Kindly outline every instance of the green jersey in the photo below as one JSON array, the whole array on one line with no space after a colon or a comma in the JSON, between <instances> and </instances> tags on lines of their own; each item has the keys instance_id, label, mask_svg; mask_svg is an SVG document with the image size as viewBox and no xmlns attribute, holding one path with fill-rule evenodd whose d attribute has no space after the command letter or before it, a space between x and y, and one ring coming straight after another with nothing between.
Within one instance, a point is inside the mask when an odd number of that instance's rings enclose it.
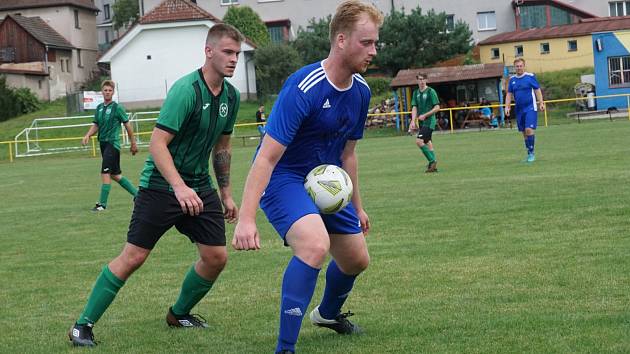
<instances>
[{"instance_id":1,"label":"green jersey","mask_svg":"<svg viewBox=\"0 0 630 354\"><path fill-rule=\"evenodd\" d=\"M432 88L427 86L423 92L417 89L413 92L412 97L412 106L416 106L417 108L418 115L423 114L430 111L435 105L439 105L439 100L436 91ZM432 129L435 129L436 123L436 118L435 113L425 119L422 123L422 126L427 126Z\"/></svg>"},{"instance_id":2,"label":"green jersey","mask_svg":"<svg viewBox=\"0 0 630 354\"><path fill-rule=\"evenodd\" d=\"M204 80L202 71L199 69L177 80L169 91L161 109L155 126L174 135L168 147L175 166L187 186L199 192L214 189L209 174L209 162L210 154L220 135L228 135L232 133L240 103L240 92L225 80L220 94L216 97L211 93ZM157 169L153 158L150 154L145 163L140 180L140 184L143 188L173 191L172 188Z\"/></svg>"},{"instance_id":3,"label":"green jersey","mask_svg":"<svg viewBox=\"0 0 630 354\"><path fill-rule=\"evenodd\" d=\"M120 140L121 124L129 121L128 117L122 105L121 105L113 101L106 105L103 103L99 104L96 109L93 121L98 127L98 138L99 142L110 142L116 149L120 150Z\"/></svg>"}]
</instances>

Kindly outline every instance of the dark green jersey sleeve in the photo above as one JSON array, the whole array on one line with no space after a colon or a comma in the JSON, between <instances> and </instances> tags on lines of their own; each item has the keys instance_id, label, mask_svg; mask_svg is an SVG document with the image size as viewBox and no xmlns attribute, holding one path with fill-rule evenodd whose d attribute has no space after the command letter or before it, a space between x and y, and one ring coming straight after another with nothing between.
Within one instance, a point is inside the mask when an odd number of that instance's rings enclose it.
<instances>
[{"instance_id":1,"label":"dark green jersey sleeve","mask_svg":"<svg viewBox=\"0 0 630 354\"><path fill-rule=\"evenodd\" d=\"M119 104L117 104L117 113L116 115L117 117L121 123L125 123L129 121L129 118L123 106Z\"/></svg>"},{"instance_id":2,"label":"dark green jersey sleeve","mask_svg":"<svg viewBox=\"0 0 630 354\"><path fill-rule=\"evenodd\" d=\"M173 134L179 131L185 119L190 115L194 108L196 95L191 85L178 81L177 81L174 86L170 89L162 106L155 126Z\"/></svg>"},{"instance_id":3,"label":"dark green jersey sleeve","mask_svg":"<svg viewBox=\"0 0 630 354\"><path fill-rule=\"evenodd\" d=\"M232 134L235 123L240 106L240 92L236 89L234 89L235 99L234 103L233 108L231 111L232 113L228 119L222 132L223 135L228 135Z\"/></svg>"},{"instance_id":4,"label":"dark green jersey sleeve","mask_svg":"<svg viewBox=\"0 0 630 354\"><path fill-rule=\"evenodd\" d=\"M435 105L439 105L439 99L436 92L433 88L430 88L430 97L429 97L431 105L431 110Z\"/></svg>"},{"instance_id":5,"label":"dark green jersey sleeve","mask_svg":"<svg viewBox=\"0 0 630 354\"><path fill-rule=\"evenodd\" d=\"M102 107L102 103L98 105L97 106L94 112L94 116L92 122L97 125L98 125L98 118L99 108Z\"/></svg>"},{"instance_id":6,"label":"dark green jersey sleeve","mask_svg":"<svg viewBox=\"0 0 630 354\"><path fill-rule=\"evenodd\" d=\"M411 107L416 106L417 108L418 104L417 99L418 94L418 90L417 89L412 92Z\"/></svg>"}]
</instances>

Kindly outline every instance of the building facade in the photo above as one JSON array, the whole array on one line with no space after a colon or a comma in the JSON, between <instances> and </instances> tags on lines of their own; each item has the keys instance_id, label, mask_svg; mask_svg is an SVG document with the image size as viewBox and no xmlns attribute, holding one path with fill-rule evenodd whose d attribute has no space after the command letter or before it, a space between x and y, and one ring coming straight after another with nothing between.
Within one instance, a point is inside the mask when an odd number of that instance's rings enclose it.
<instances>
[{"instance_id":1,"label":"building facade","mask_svg":"<svg viewBox=\"0 0 630 354\"><path fill-rule=\"evenodd\" d=\"M593 34L592 39L592 43L594 50L595 84L596 96L630 94L630 30L623 30L619 31L606 31ZM597 99L597 110L606 110L611 107L622 108L628 108L628 96L618 96L620 97L600 98Z\"/></svg>"}]
</instances>

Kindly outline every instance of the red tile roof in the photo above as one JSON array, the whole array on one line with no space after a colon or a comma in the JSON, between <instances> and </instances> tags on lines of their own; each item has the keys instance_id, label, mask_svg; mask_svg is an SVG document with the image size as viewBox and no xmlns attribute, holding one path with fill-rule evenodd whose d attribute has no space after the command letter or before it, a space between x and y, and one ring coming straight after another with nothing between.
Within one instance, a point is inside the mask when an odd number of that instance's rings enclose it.
<instances>
[{"instance_id":1,"label":"red tile roof","mask_svg":"<svg viewBox=\"0 0 630 354\"><path fill-rule=\"evenodd\" d=\"M216 23L222 22L220 19L200 8L200 7L188 0L165 0L139 20L139 24L144 24L181 21L200 20L210 20Z\"/></svg>"},{"instance_id":2,"label":"red tile roof","mask_svg":"<svg viewBox=\"0 0 630 354\"><path fill-rule=\"evenodd\" d=\"M89 10L98 11L100 10L93 4L93 0L0 0L0 11L11 10L16 10L32 8L50 7L63 6L73 6Z\"/></svg>"},{"instance_id":3,"label":"red tile roof","mask_svg":"<svg viewBox=\"0 0 630 354\"><path fill-rule=\"evenodd\" d=\"M587 19L582 19L579 23L557 26L546 28L538 28L502 33L488 38L478 43L478 45L487 45L514 42L520 42L534 40L544 39L573 37L589 35L595 32L612 31L619 30L630 29L630 15L623 17L603 17Z\"/></svg>"},{"instance_id":4,"label":"red tile roof","mask_svg":"<svg viewBox=\"0 0 630 354\"><path fill-rule=\"evenodd\" d=\"M413 86L417 85L416 74L421 73L427 75L429 84L452 82L492 78L500 78L503 74L503 63L495 63L491 64L479 64L459 66L439 67L416 69L412 69L400 70L390 84L391 88Z\"/></svg>"}]
</instances>

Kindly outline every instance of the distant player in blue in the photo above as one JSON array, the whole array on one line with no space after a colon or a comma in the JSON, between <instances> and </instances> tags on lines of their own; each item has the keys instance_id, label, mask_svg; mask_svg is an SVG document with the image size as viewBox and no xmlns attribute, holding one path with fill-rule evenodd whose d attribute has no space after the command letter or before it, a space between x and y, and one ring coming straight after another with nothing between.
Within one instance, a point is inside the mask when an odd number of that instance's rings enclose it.
<instances>
[{"instance_id":1,"label":"distant player in blue","mask_svg":"<svg viewBox=\"0 0 630 354\"><path fill-rule=\"evenodd\" d=\"M332 258L326 273L326 285L321 303L310 312L310 319L314 325L329 328L341 334L357 334L361 329L346 318L352 313L341 313L341 309L353 287L355 279L368 266L369 256L365 239L370 227L369 218L362 205L358 180L358 164L355 148L357 141L362 138L371 92L366 82L359 73L364 72L375 56L379 30L384 16L372 5L353 0L340 4L330 24L331 49L327 59L304 67L289 77L283 87L267 121L266 133L258 150L245 185L242 207L232 243L236 250L253 250L261 248L255 220L257 208L260 204L268 219L293 253L284 274L281 293L280 324L276 353L293 353L303 319L315 289L318 275L329 252ZM354 192L351 203L337 214L321 215L303 187L304 179L310 170L321 164L332 164L343 167L349 174L354 186Z\"/></svg>"},{"instance_id":2,"label":"distant player in blue","mask_svg":"<svg viewBox=\"0 0 630 354\"><path fill-rule=\"evenodd\" d=\"M518 129L523 134L526 150L527 148L527 162L531 162L535 161L534 147L535 143L535 130L537 126L537 112L539 108L543 112L545 107L540 86L534 74L525 72L525 59L519 58L514 61L516 75L509 79L508 90L506 97L506 102L505 111L506 115L510 115L512 98L514 97L515 107L515 113Z\"/></svg>"}]
</instances>

